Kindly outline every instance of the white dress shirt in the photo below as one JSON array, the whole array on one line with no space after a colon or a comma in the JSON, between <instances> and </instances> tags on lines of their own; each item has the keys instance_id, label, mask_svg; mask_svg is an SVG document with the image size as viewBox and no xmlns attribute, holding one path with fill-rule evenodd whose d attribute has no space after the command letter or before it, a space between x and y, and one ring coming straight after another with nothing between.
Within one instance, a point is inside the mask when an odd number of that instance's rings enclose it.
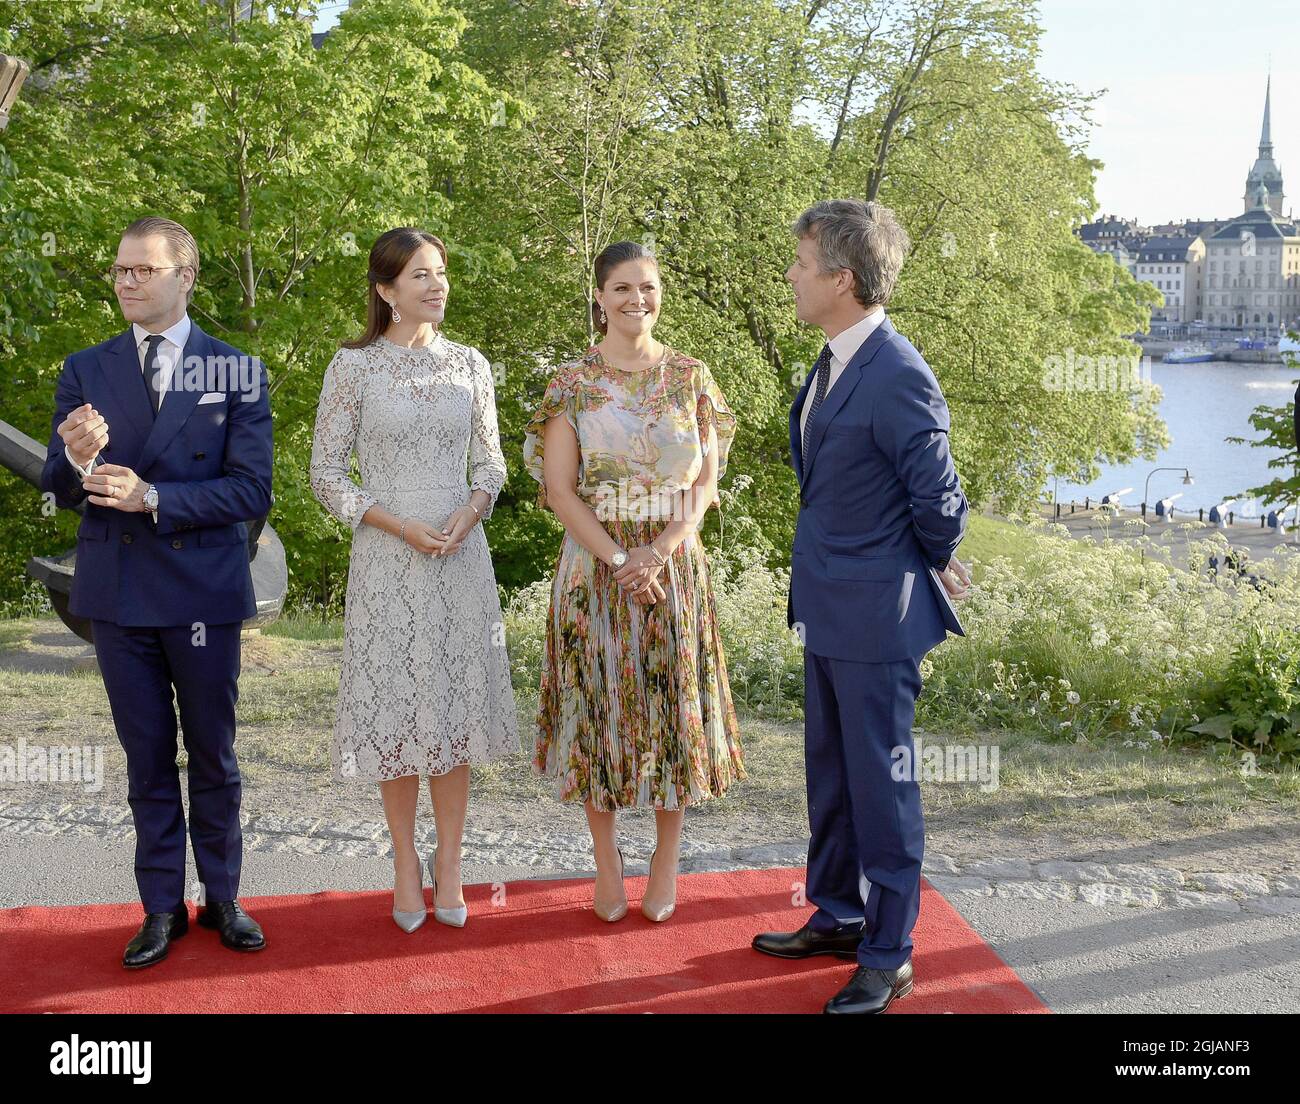
<instances>
[{"instance_id":1,"label":"white dress shirt","mask_svg":"<svg viewBox=\"0 0 1300 1104\"><path fill-rule=\"evenodd\" d=\"M856 323L829 340L831 355L827 395L834 386L840 375L864 342L885 318L883 307L877 305L873 310ZM801 441L806 435L806 424L810 406L816 390L815 375L801 407L800 429Z\"/></svg>"},{"instance_id":2,"label":"white dress shirt","mask_svg":"<svg viewBox=\"0 0 1300 1104\"><path fill-rule=\"evenodd\" d=\"M191 332L192 324L186 312L178 322L162 332L163 341L158 344L157 364L160 375L159 398L160 409L170 386L173 375L182 358L185 345ZM152 332L133 322L132 329L137 347L137 355L140 368L143 374L148 348L146 341ZM93 458L85 468L78 465L65 444L65 455L71 465L84 479L93 469L99 457ZM157 511L151 511L155 524L157 520Z\"/></svg>"}]
</instances>

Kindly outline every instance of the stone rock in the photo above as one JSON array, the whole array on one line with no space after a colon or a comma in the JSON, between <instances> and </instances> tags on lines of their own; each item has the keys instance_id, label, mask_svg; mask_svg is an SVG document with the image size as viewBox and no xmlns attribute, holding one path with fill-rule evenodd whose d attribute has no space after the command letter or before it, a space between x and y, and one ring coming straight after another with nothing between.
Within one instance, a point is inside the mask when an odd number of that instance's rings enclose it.
<instances>
[{"instance_id":1,"label":"stone rock","mask_svg":"<svg viewBox=\"0 0 1300 1104\"><path fill-rule=\"evenodd\" d=\"M1203 908L1215 911L1236 913L1241 910L1240 904L1230 895L1178 889L1168 893L1164 901L1169 907L1180 908Z\"/></svg>"},{"instance_id":2,"label":"stone rock","mask_svg":"<svg viewBox=\"0 0 1300 1104\"><path fill-rule=\"evenodd\" d=\"M1168 868L1137 864L1118 864L1109 868L1114 872L1115 880L1123 884L1173 889L1181 888L1184 884L1184 878L1181 872Z\"/></svg>"},{"instance_id":3,"label":"stone rock","mask_svg":"<svg viewBox=\"0 0 1300 1104\"><path fill-rule=\"evenodd\" d=\"M1258 874L1215 872L1200 872L1187 875L1189 881L1198 883L1206 891L1216 893L1239 894L1250 896L1267 896L1271 891L1267 877Z\"/></svg>"},{"instance_id":4,"label":"stone rock","mask_svg":"<svg viewBox=\"0 0 1300 1104\"><path fill-rule=\"evenodd\" d=\"M989 882L981 878L953 876L937 876L926 878L938 892L946 897L956 895L991 896L993 891Z\"/></svg>"},{"instance_id":5,"label":"stone rock","mask_svg":"<svg viewBox=\"0 0 1300 1104\"><path fill-rule=\"evenodd\" d=\"M306 836L312 834L314 829L323 822L318 817L286 817L270 813L263 813L253 818L248 826L251 830L273 834Z\"/></svg>"},{"instance_id":6,"label":"stone rock","mask_svg":"<svg viewBox=\"0 0 1300 1104\"><path fill-rule=\"evenodd\" d=\"M357 820L353 821L330 822L326 821L321 822L312 833L312 835L330 839L359 840L373 841L387 831L386 826L378 822Z\"/></svg>"},{"instance_id":7,"label":"stone rock","mask_svg":"<svg viewBox=\"0 0 1300 1104\"><path fill-rule=\"evenodd\" d=\"M803 866L806 861L807 846L796 847L780 844L755 847L738 848L732 852L732 856L737 862L752 866L780 867L791 866Z\"/></svg>"},{"instance_id":8,"label":"stone rock","mask_svg":"<svg viewBox=\"0 0 1300 1104\"><path fill-rule=\"evenodd\" d=\"M1023 859L996 859L980 860L969 864L964 872L967 876L978 877L996 881L1006 880L1011 881L1026 881L1033 878L1033 872L1030 863Z\"/></svg>"},{"instance_id":9,"label":"stone rock","mask_svg":"<svg viewBox=\"0 0 1300 1104\"><path fill-rule=\"evenodd\" d=\"M1242 902L1242 908L1245 912L1273 915L1300 915L1300 897L1277 896L1248 898Z\"/></svg>"},{"instance_id":10,"label":"stone rock","mask_svg":"<svg viewBox=\"0 0 1300 1104\"><path fill-rule=\"evenodd\" d=\"M131 816L129 807L106 805L85 805L71 808L61 819L76 824L112 826L129 821Z\"/></svg>"},{"instance_id":11,"label":"stone rock","mask_svg":"<svg viewBox=\"0 0 1300 1104\"><path fill-rule=\"evenodd\" d=\"M1078 884L1089 883L1113 883L1115 879L1108 867L1099 863L1062 860L1054 860L1037 864L1037 875L1040 880L1066 881Z\"/></svg>"},{"instance_id":12,"label":"stone rock","mask_svg":"<svg viewBox=\"0 0 1300 1104\"><path fill-rule=\"evenodd\" d=\"M0 816L13 820L30 819L50 820L59 819L72 809L71 805L63 803L28 802L0 807Z\"/></svg>"},{"instance_id":13,"label":"stone rock","mask_svg":"<svg viewBox=\"0 0 1300 1104\"><path fill-rule=\"evenodd\" d=\"M1078 889L1079 899L1098 906L1151 907L1157 907L1160 903L1159 893L1147 887L1124 886L1111 883L1092 882L1080 884Z\"/></svg>"},{"instance_id":14,"label":"stone rock","mask_svg":"<svg viewBox=\"0 0 1300 1104\"><path fill-rule=\"evenodd\" d=\"M922 872L925 874L956 875L960 873L958 866L950 856L935 854L926 854L923 859Z\"/></svg>"},{"instance_id":15,"label":"stone rock","mask_svg":"<svg viewBox=\"0 0 1300 1104\"><path fill-rule=\"evenodd\" d=\"M1001 898L1036 900L1075 900L1075 889L1072 884L1060 882L1024 881L997 882L993 887L993 896Z\"/></svg>"}]
</instances>

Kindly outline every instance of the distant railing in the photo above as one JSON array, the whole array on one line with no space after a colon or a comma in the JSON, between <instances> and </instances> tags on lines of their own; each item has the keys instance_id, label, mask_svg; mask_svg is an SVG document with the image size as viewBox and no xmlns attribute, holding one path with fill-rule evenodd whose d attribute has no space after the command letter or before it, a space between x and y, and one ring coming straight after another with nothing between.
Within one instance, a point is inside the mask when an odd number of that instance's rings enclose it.
<instances>
[{"instance_id":1,"label":"distant railing","mask_svg":"<svg viewBox=\"0 0 1300 1104\"><path fill-rule=\"evenodd\" d=\"M1148 504L1144 502L1128 509L1145 520L1157 520L1173 523L1189 520L1194 512L1197 521L1221 527L1237 525L1236 513L1231 507L1236 500L1227 500L1207 509L1203 507L1176 509L1173 503L1176 496L1151 504L1152 518L1148 519ZM1053 521L1073 515L1077 512L1108 511L1120 516L1127 511L1114 493L1103 497L1094 503L1090 496L1085 496L1081 503L1073 498L1068 501L1039 500L1040 507L1052 512ZM1242 515L1241 524L1258 520L1260 529L1275 528L1284 533L1300 526L1300 504L1292 504L1280 510L1275 509ZM1292 515L1289 523L1286 518L1288 512Z\"/></svg>"}]
</instances>

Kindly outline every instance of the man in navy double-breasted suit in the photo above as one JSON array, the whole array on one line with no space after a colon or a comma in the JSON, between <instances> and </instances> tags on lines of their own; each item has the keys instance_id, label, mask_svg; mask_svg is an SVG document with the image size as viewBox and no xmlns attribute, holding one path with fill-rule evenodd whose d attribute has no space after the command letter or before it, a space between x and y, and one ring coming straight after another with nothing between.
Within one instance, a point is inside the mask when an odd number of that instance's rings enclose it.
<instances>
[{"instance_id":1,"label":"man in navy double-breasted suit","mask_svg":"<svg viewBox=\"0 0 1300 1104\"><path fill-rule=\"evenodd\" d=\"M790 410L790 448L800 483L800 507L793 549L788 619L805 647L805 746L810 833L806 894L817 910L799 932L760 934L754 948L783 958L832 953L856 959L859 968L824 1010L836 1013L877 1013L912 989L911 932L917 917L924 837L919 787L912 771L896 772L896 763L913 764L912 722L921 683L919 661L950 632L964 634L950 599L963 597L971 578L953 554L964 535L968 508L948 447L949 412L934 375L917 350L896 331L884 313L908 248L907 236L889 209L873 202L834 200L815 204L796 221L797 255L788 272L800 320L822 328L828 340Z\"/></svg>"},{"instance_id":2,"label":"man in navy double-breasted suit","mask_svg":"<svg viewBox=\"0 0 1300 1104\"><path fill-rule=\"evenodd\" d=\"M244 523L267 516L271 501L272 427L264 366L226 343L211 338L189 319L187 308L199 270L199 252L189 231L169 219L140 219L124 232L111 275L128 331L67 358L57 386L53 428L41 485L65 508L87 503L78 531L76 568L69 605L72 614L91 619L96 656L128 767L128 796L136 831L135 874L146 918L123 956L128 969L151 965L166 956L169 943L189 930L185 892L186 824L177 768L177 709L188 758L189 832L205 902L197 917L234 950L260 950L266 943L261 929L237 902L241 866L240 777L234 749L241 624L256 612Z\"/></svg>"}]
</instances>

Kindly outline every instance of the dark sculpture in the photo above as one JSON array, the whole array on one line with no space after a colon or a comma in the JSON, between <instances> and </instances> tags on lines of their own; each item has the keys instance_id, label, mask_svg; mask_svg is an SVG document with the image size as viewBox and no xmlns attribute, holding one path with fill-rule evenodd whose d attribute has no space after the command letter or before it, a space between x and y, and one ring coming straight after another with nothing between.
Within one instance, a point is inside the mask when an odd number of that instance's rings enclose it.
<instances>
[{"instance_id":1,"label":"dark sculpture","mask_svg":"<svg viewBox=\"0 0 1300 1104\"><path fill-rule=\"evenodd\" d=\"M281 612L287 590L287 561L283 545L264 517L249 523L248 553L257 609L256 615L244 622L244 628L253 628L273 622ZM28 574L46 586L53 607L67 627L87 642L92 642L90 621L69 613L68 604L76 561L75 548L58 555L32 557L26 566ZM0 419L0 466L23 479L39 490L40 478L46 459L46 447ZM84 503L74 508L77 513L84 513Z\"/></svg>"}]
</instances>

